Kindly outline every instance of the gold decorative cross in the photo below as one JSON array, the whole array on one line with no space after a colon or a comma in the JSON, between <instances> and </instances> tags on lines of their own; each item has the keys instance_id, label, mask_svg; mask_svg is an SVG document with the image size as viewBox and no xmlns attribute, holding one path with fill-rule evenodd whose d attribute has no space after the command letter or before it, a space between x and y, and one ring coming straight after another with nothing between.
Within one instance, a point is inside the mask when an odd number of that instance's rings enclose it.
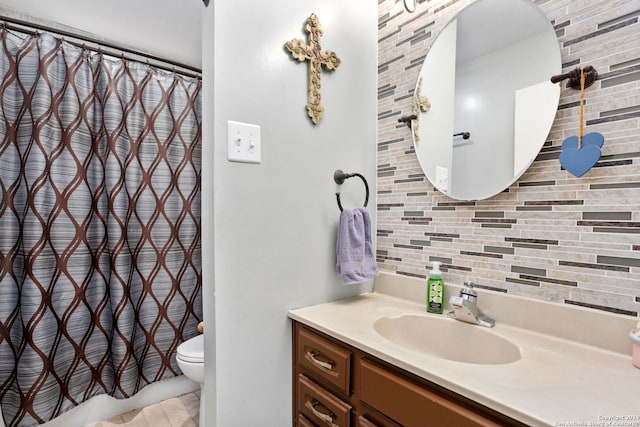
<instances>
[{"instance_id":1,"label":"gold decorative cross","mask_svg":"<svg viewBox=\"0 0 640 427\"><path fill-rule=\"evenodd\" d=\"M323 115L324 109L321 104L320 85L322 68L323 64L328 71L334 70L339 66L341 62L335 52L326 50L322 52L319 40L323 33L322 27L316 15L312 14L306 21L305 30L309 35L309 42L308 46L302 39L294 39L286 43L286 47L293 58L301 62L305 61L309 61L308 75L308 102L306 106L308 115L314 124L318 124Z\"/></svg>"}]
</instances>

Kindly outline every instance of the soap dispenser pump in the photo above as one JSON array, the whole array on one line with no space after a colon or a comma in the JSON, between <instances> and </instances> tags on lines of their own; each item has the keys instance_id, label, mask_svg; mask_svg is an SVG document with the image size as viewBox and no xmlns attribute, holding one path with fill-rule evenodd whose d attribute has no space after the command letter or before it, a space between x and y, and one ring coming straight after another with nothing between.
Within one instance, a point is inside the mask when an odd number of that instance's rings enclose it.
<instances>
[{"instance_id":1,"label":"soap dispenser pump","mask_svg":"<svg viewBox=\"0 0 640 427\"><path fill-rule=\"evenodd\" d=\"M444 283L441 277L442 274L440 268L441 262L435 261L433 263L433 268L430 272L427 284L427 312L437 314L442 314L444 307Z\"/></svg>"}]
</instances>

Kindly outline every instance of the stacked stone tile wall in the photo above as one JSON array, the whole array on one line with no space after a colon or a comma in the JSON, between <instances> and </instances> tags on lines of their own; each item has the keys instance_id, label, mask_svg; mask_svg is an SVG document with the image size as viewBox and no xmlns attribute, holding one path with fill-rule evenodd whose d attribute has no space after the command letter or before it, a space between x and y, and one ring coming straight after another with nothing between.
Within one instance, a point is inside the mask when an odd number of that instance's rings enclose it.
<instances>
[{"instance_id":1,"label":"stacked stone tile wall","mask_svg":"<svg viewBox=\"0 0 640 427\"><path fill-rule=\"evenodd\" d=\"M599 79L586 91L585 132L601 132L605 138L602 155L595 167L580 178L575 178L561 167L559 160L562 140L578 133L580 92L563 87L555 121L544 147L528 171L508 189L488 200L457 202L438 192L424 175L416 158L410 129L396 119L411 113L413 93L423 61L432 43L451 18L473 0L419 0L415 13L408 13L400 0L379 0L378 156L377 199L377 257L380 270L425 279L434 261L442 261L445 281L460 284L469 278L482 287L497 291L635 316L640 312L640 22L640 0L540 0L535 2L545 13L556 30L562 57L563 73L578 66L591 65L598 69Z\"/></svg>"}]
</instances>

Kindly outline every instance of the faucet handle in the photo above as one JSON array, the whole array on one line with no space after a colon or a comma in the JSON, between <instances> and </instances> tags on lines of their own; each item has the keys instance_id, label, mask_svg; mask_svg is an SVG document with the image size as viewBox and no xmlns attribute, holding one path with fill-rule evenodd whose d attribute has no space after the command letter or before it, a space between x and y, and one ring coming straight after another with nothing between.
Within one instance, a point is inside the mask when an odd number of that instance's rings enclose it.
<instances>
[{"instance_id":1,"label":"faucet handle","mask_svg":"<svg viewBox=\"0 0 640 427\"><path fill-rule=\"evenodd\" d=\"M473 282L469 280L464 282L464 287L462 288L460 292L460 296L464 299L469 301L470 302L475 303L477 298L477 294L475 290L473 288L474 284Z\"/></svg>"}]
</instances>

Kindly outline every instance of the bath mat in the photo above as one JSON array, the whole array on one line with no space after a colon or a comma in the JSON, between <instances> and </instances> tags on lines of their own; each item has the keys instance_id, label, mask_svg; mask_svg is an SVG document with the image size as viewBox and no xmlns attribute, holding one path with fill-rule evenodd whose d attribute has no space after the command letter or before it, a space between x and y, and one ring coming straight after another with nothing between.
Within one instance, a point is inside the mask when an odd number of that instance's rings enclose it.
<instances>
[{"instance_id":1,"label":"bath mat","mask_svg":"<svg viewBox=\"0 0 640 427\"><path fill-rule=\"evenodd\" d=\"M167 400L153 404L143 408L130 411L107 420L85 425L85 427L197 427L197 425L192 419L180 398L172 398Z\"/></svg>"}]
</instances>

